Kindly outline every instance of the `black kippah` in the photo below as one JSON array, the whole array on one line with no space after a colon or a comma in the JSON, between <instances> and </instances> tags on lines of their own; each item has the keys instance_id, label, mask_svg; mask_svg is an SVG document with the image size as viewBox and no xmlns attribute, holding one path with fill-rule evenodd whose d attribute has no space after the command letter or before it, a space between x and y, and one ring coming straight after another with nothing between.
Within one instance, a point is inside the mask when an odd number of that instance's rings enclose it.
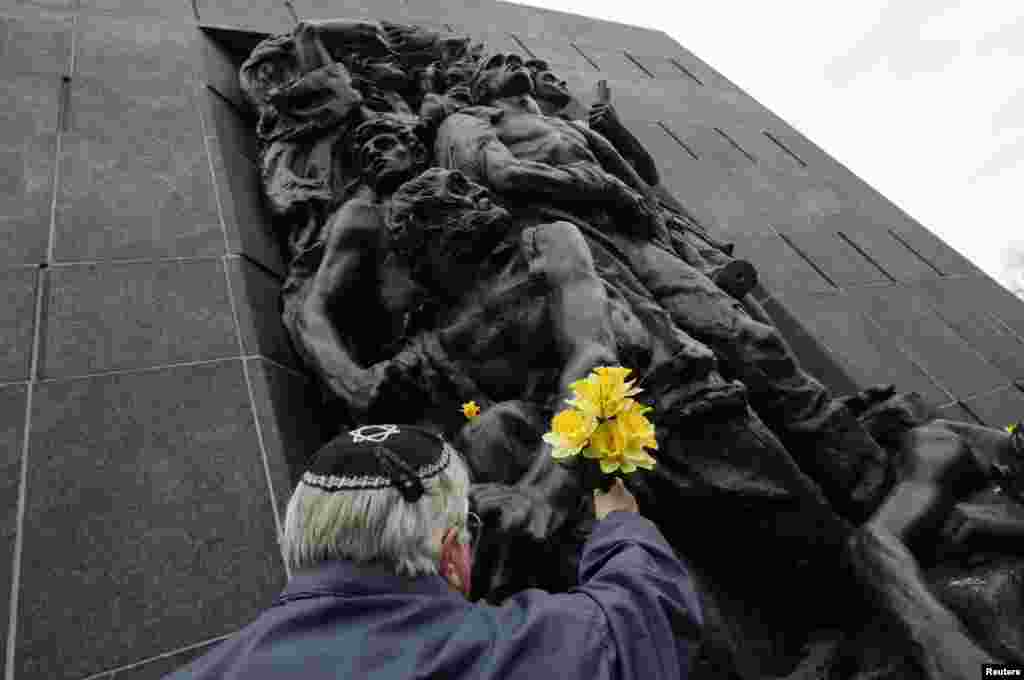
<instances>
[{"instance_id":1,"label":"black kippah","mask_svg":"<svg viewBox=\"0 0 1024 680\"><path fill-rule=\"evenodd\" d=\"M416 502L425 492L423 481L438 474L449 465L452 449L441 437L425 429L412 426L387 424L389 425L367 425L340 435L323 446L316 454L308 470L303 474L301 482L330 492L396 487L407 502Z\"/></svg>"}]
</instances>

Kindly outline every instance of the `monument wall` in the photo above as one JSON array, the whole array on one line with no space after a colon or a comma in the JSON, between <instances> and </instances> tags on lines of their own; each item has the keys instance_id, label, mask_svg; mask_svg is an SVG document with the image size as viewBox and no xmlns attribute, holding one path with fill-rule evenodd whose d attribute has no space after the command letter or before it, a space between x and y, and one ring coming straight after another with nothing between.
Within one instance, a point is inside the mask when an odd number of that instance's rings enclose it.
<instances>
[{"instance_id":1,"label":"monument wall","mask_svg":"<svg viewBox=\"0 0 1024 680\"><path fill-rule=\"evenodd\" d=\"M0 588L7 589L9 631L0 640L8 679L159 678L251 620L279 591L287 577L274 538L298 466L342 422L318 409L318 399L280 328L278 293L285 267L260 197L251 120L237 85L237 66L261 36L289 31L295 20L360 15L467 32L492 46L543 58L560 70L586 104L599 78L608 81L617 112L657 159L665 182L712 234L737 244L737 255L755 263L762 279L758 295L809 369L840 393L881 381L920 392L949 416L1003 426L1024 413L1023 305L956 252L708 65L660 32L498 2L431 0L124 0L1 0L0 9L1 84L6 94L0 129L0 271L7 303L0 306L0 448L3 459Z\"/></svg>"}]
</instances>

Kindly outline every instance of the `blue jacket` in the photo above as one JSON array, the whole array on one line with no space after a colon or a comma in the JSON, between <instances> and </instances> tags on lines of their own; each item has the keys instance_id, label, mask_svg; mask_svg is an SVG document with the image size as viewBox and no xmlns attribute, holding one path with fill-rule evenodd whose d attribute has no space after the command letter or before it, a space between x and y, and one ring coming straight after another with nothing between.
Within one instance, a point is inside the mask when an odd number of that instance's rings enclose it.
<instances>
[{"instance_id":1,"label":"blue jacket","mask_svg":"<svg viewBox=\"0 0 1024 680\"><path fill-rule=\"evenodd\" d=\"M691 650L698 639L702 618L689 574L653 523L637 514L618 511L597 523L582 552L579 586L561 595L534 589L517 594L499 606L468 602L437 575L404 578L377 566L337 561L294 574L277 602L237 634L164 680L282 680L286 678L374 680L458 679L661 680L685 679L689 674Z\"/></svg>"}]
</instances>

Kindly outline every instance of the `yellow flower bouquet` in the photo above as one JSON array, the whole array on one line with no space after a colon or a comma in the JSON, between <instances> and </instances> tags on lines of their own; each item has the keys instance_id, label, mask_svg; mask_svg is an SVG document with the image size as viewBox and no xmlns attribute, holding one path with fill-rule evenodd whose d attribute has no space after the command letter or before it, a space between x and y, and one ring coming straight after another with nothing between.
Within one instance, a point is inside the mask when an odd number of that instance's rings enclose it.
<instances>
[{"instance_id":1,"label":"yellow flower bouquet","mask_svg":"<svg viewBox=\"0 0 1024 680\"><path fill-rule=\"evenodd\" d=\"M573 398L565 401L572 407L561 411L553 417L550 431L541 438L552 447L552 457L562 464L580 464L580 458L595 462L605 477L602 488L611 482L611 475L616 473L629 474L640 468L653 469L656 460L644 449L658 450L654 426L644 415L652 409L641 404L632 398L643 390L634 386L635 381L626 381L632 369L618 367L598 367L586 378L572 383Z\"/></svg>"}]
</instances>

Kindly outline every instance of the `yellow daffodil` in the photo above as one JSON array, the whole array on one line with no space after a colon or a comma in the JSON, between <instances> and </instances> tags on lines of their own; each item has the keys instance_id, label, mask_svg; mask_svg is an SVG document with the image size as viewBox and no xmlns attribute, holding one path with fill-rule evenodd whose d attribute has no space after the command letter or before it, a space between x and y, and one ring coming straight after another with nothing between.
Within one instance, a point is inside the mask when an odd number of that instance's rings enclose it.
<instances>
[{"instance_id":1,"label":"yellow daffodil","mask_svg":"<svg viewBox=\"0 0 1024 680\"><path fill-rule=\"evenodd\" d=\"M543 435L542 439L553 447L552 458L565 458L577 455L587 444L598 425L598 421L594 416L575 409L565 409L557 414L552 420L551 431Z\"/></svg>"},{"instance_id":2,"label":"yellow daffodil","mask_svg":"<svg viewBox=\"0 0 1024 680\"><path fill-rule=\"evenodd\" d=\"M461 408L464 416L470 419L478 417L480 413L480 409L475 401L470 401L463 404Z\"/></svg>"},{"instance_id":3,"label":"yellow daffodil","mask_svg":"<svg viewBox=\"0 0 1024 680\"><path fill-rule=\"evenodd\" d=\"M620 367L597 367L587 378L576 381L569 386L574 391L574 399L567 400L567 403L594 417L603 418L612 418L624 407L628 398L640 393L642 389L634 387L635 381L626 382L626 377L631 373L631 369Z\"/></svg>"},{"instance_id":4,"label":"yellow daffodil","mask_svg":"<svg viewBox=\"0 0 1024 680\"><path fill-rule=\"evenodd\" d=\"M625 461L623 454L624 441L620 430L613 421L611 420L599 424L590 439L590 444L583 452L584 457L598 460L602 472L609 474L620 469Z\"/></svg>"},{"instance_id":5,"label":"yellow daffodil","mask_svg":"<svg viewBox=\"0 0 1024 680\"><path fill-rule=\"evenodd\" d=\"M627 463L650 470L655 465L655 460L644 449L658 450L654 427L644 414L652 409L629 399L631 403L612 421L619 433L619 437L623 443L622 449L623 457Z\"/></svg>"}]
</instances>

